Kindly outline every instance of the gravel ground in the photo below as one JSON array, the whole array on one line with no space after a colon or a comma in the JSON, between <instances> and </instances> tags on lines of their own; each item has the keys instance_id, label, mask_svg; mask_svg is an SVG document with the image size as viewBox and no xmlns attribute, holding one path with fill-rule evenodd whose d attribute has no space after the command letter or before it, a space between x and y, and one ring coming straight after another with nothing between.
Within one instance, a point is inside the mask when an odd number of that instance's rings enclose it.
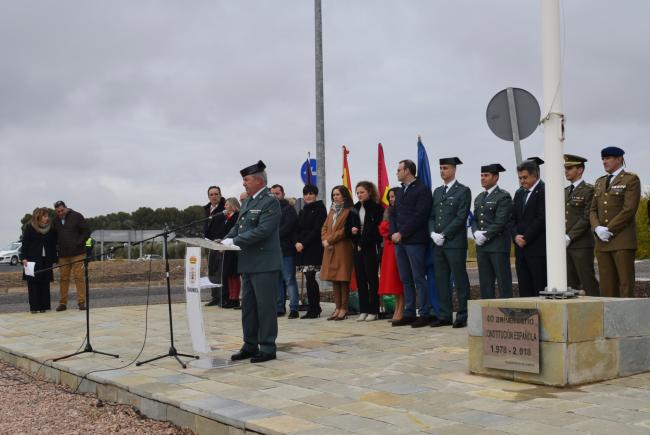
<instances>
[{"instance_id":1,"label":"gravel ground","mask_svg":"<svg viewBox=\"0 0 650 435\"><path fill-rule=\"evenodd\" d=\"M34 378L25 372L8 365L0 360L0 434L175 434L192 434L191 431L180 429L169 423L156 421L143 417L130 406L109 404L98 400L94 395L84 394L75 394L67 387L53 384L43 380Z\"/></svg>"}]
</instances>

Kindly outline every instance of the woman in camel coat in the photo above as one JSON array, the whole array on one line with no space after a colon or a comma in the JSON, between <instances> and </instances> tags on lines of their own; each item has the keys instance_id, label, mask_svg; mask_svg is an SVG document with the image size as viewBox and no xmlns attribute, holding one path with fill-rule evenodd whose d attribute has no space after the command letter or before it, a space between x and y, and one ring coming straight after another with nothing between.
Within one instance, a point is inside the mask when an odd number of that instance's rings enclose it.
<instances>
[{"instance_id":1,"label":"woman in camel coat","mask_svg":"<svg viewBox=\"0 0 650 435\"><path fill-rule=\"evenodd\" d=\"M344 186L337 186L332 189L331 197L332 201L331 209L321 231L321 238L324 249L320 278L332 282L336 310L327 320L344 320L347 315L349 288L353 266L353 250L351 228L360 225L358 215L353 209L353 203L349 190Z\"/></svg>"}]
</instances>

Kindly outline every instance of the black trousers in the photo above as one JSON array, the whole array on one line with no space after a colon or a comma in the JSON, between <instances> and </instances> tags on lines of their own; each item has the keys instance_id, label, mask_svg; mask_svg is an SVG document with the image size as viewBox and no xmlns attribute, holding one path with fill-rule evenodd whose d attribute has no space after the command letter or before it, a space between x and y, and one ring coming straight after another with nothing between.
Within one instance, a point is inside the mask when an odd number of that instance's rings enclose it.
<instances>
[{"instance_id":1,"label":"black trousers","mask_svg":"<svg viewBox=\"0 0 650 435\"><path fill-rule=\"evenodd\" d=\"M50 290L50 282L31 279L27 280L28 292L28 298L30 307L30 311L36 311L49 310L51 309Z\"/></svg>"},{"instance_id":2,"label":"black trousers","mask_svg":"<svg viewBox=\"0 0 650 435\"><path fill-rule=\"evenodd\" d=\"M211 296L212 300L221 304L223 302L228 301L229 297L228 283L227 279L223 279L222 273L224 257L224 254L219 252L210 250L208 260L208 276L211 282L222 285L221 288L217 287L211 288Z\"/></svg>"},{"instance_id":3,"label":"black trousers","mask_svg":"<svg viewBox=\"0 0 650 435\"><path fill-rule=\"evenodd\" d=\"M354 264L358 287L358 292L360 313L373 314L377 315L379 311L378 286L379 256L376 249L363 249L360 251L355 248L354 255Z\"/></svg>"},{"instance_id":4,"label":"black trousers","mask_svg":"<svg viewBox=\"0 0 650 435\"><path fill-rule=\"evenodd\" d=\"M306 282L307 293L309 306L308 313L313 314L320 314L322 310L320 306L320 291L318 283L316 280L316 270L311 271L303 272Z\"/></svg>"},{"instance_id":5,"label":"black trousers","mask_svg":"<svg viewBox=\"0 0 650 435\"><path fill-rule=\"evenodd\" d=\"M527 257L523 255L517 255L515 263L518 281L519 295L521 297L539 296L539 292L544 290L547 284L547 276L546 257Z\"/></svg>"}]
</instances>

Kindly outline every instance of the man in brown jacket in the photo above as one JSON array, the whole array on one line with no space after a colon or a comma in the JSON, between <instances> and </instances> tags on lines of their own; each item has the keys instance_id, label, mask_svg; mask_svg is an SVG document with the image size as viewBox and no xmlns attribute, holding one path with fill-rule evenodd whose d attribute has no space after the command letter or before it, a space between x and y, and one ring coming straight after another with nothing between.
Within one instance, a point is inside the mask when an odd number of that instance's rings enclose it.
<instances>
[{"instance_id":1,"label":"man in brown jacket","mask_svg":"<svg viewBox=\"0 0 650 435\"><path fill-rule=\"evenodd\" d=\"M624 160L624 151L617 147L608 147L600 151L604 168L607 174L597 179L594 190L594 195L590 211L590 221L592 229L597 237L595 246L596 256L598 261L602 296L611 297L632 297L635 281L634 261L637 244L635 216L640 200L641 188L639 179L637 175L623 170Z\"/></svg>"},{"instance_id":2,"label":"man in brown jacket","mask_svg":"<svg viewBox=\"0 0 650 435\"><path fill-rule=\"evenodd\" d=\"M66 311L71 272L75 281L78 306L80 310L85 310L85 288L83 272L83 260L86 255L85 241L90 237L90 229L83 216L79 213L67 207L63 201L57 201L54 205L56 216L54 223L58 238L58 249L60 272L60 304L55 311Z\"/></svg>"},{"instance_id":3,"label":"man in brown jacket","mask_svg":"<svg viewBox=\"0 0 650 435\"><path fill-rule=\"evenodd\" d=\"M574 155L565 154L565 177L571 184L565 188L565 217L567 253L567 285L574 289L582 289L590 296L600 296L599 286L595 276L594 265L594 236L590 228L589 215L594 189L593 185L586 183L582 178L585 168L586 158Z\"/></svg>"}]
</instances>

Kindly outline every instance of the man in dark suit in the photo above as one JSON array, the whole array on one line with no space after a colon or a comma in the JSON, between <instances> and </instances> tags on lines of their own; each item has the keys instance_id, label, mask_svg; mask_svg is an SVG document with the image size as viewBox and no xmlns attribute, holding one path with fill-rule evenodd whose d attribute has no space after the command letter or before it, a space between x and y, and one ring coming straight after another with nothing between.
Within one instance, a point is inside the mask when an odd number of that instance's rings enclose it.
<instances>
[{"instance_id":1,"label":"man in dark suit","mask_svg":"<svg viewBox=\"0 0 650 435\"><path fill-rule=\"evenodd\" d=\"M432 198L432 206L428 224L431 237L436 246L434 250L434 263L436 284L440 306L438 317L430 326L435 327L452 325L453 313L451 279L453 274L456 286L459 304L459 309L452 327L459 328L467 326L467 302L470 292L470 285L466 269L467 249L466 223L471 202L471 193L470 189L455 179L456 167L463 162L457 157L439 159L440 174L444 184L434 190Z\"/></svg>"},{"instance_id":2,"label":"man in dark suit","mask_svg":"<svg viewBox=\"0 0 650 435\"><path fill-rule=\"evenodd\" d=\"M499 285L499 298L512 298L512 278L510 260L511 239L508 226L510 222L513 208L513 202L509 193L497 185L499 178L499 173L506 171L501 165L497 163L481 167L481 185L485 190L476 197L474 203L474 219L472 223L472 230L476 243L477 258L481 299L491 299L496 297L495 288L495 280Z\"/></svg>"},{"instance_id":3,"label":"man in dark suit","mask_svg":"<svg viewBox=\"0 0 650 435\"><path fill-rule=\"evenodd\" d=\"M518 177L521 188L515 193L511 225L511 236L515 244L515 263L519 288L519 295L523 297L538 296L540 291L543 291L547 283L545 228L545 188L544 183L540 178L539 164L543 164L543 160L537 157L533 157L517 165Z\"/></svg>"},{"instance_id":4,"label":"man in dark suit","mask_svg":"<svg viewBox=\"0 0 650 435\"><path fill-rule=\"evenodd\" d=\"M203 207L205 217L211 217L210 220L205 221L204 228L204 237L210 240L221 239L224 235L225 219L223 215L225 200L222 196L220 187L216 186L210 186L207 191L209 202ZM211 300L204 305L208 306L219 306L228 301L228 291L227 284L222 282L221 271L222 255L210 249L208 259L208 276L211 281L215 283L221 283L223 287L213 287L211 290Z\"/></svg>"},{"instance_id":5,"label":"man in dark suit","mask_svg":"<svg viewBox=\"0 0 650 435\"><path fill-rule=\"evenodd\" d=\"M278 330L276 307L276 289L279 282L282 265L282 254L279 235L281 212L279 203L267 187L267 177L264 162L259 162L241 170L244 186L248 195L240 210L238 221L222 242L226 246L236 245L241 248L238 259L238 271L243 274L242 285L242 322L244 343L240 351L231 356L231 360L241 360L250 358L253 363L276 359L276 341Z\"/></svg>"},{"instance_id":6,"label":"man in dark suit","mask_svg":"<svg viewBox=\"0 0 650 435\"><path fill-rule=\"evenodd\" d=\"M391 239L395 245L399 274L404 287L405 308L403 319L392 322L392 326L400 326L412 324L417 320L417 325L428 325L431 321L431 302L429 298L425 271L426 267L425 258L427 247L431 242L428 231L427 225L432 203L432 196L430 191L416 176L416 164L410 160L404 160L399 163L397 171L397 178L402 184L402 188L396 190L396 197L395 206L390 211L390 233ZM420 318L416 319L416 293L419 297L419 310Z\"/></svg>"},{"instance_id":7,"label":"man in dark suit","mask_svg":"<svg viewBox=\"0 0 650 435\"><path fill-rule=\"evenodd\" d=\"M571 184L565 188L565 217L567 253L567 283L570 288L584 290L588 296L600 296L599 284L595 277L594 262L594 236L590 227L589 216L591 203L593 198L594 186L582 180L586 159L580 156L564 154L565 177Z\"/></svg>"}]
</instances>

